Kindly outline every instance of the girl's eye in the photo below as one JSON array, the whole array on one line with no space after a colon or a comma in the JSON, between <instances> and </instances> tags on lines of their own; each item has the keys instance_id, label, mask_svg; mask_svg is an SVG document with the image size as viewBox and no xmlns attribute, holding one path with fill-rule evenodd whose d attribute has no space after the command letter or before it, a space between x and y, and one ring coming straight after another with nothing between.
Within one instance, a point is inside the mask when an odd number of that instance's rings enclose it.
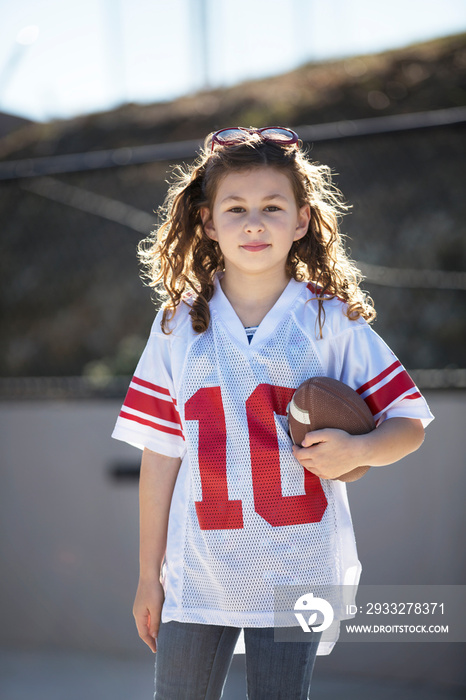
<instances>
[{"instance_id":1,"label":"girl's eye","mask_svg":"<svg viewBox=\"0 0 466 700\"><path fill-rule=\"evenodd\" d=\"M264 208L264 211L269 212L274 212L281 211L281 207L274 205L269 205ZM233 213L242 213L246 210L244 209L246 208L239 206L235 207L231 207L228 211L228 212Z\"/></svg>"}]
</instances>

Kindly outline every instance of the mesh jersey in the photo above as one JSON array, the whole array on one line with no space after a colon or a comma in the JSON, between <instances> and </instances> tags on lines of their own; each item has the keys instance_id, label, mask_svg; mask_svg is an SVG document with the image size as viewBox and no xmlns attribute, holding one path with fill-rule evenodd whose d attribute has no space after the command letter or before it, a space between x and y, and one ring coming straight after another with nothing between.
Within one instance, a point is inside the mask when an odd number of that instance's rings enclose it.
<instances>
[{"instance_id":1,"label":"mesh jersey","mask_svg":"<svg viewBox=\"0 0 466 700\"><path fill-rule=\"evenodd\" d=\"M182 304L172 322L173 331L169 336L161 333L159 313L130 386L113 434L115 438L182 460L171 503L166 558L165 584L166 596L161 619L245 627L273 627L273 586L284 584L357 584L360 572L345 483L318 479L299 464L292 454L285 410L295 388L308 377L324 375L340 379L363 395L377 421L396 416L419 418L425 425L433 418L424 399L393 353L363 319L349 322L338 299L327 300L323 339L316 332L318 308L312 286L291 280L278 301L260 324L249 344L246 332L218 283L210 305L212 322L205 333L194 334L187 304Z\"/></svg>"}]
</instances>

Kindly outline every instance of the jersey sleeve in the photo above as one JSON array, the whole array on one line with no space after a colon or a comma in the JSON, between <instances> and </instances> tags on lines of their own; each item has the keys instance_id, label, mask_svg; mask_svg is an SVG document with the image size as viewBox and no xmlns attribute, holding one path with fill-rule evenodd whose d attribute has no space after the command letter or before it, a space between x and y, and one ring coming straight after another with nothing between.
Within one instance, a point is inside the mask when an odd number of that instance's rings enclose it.
<instances>
[{"instance_id":1,"label":"jersey sleeve","mask_svg":"<svg viewBox=\"0 0 466 700\"><path fill-rule=\"evenodd\" d=\"M171 369L171 355L170 351L171 337L162 333L160 326L160 314L159 313L152 327L150 336L135 371L115 426L112 437L126 442L141 449L145 447L155 452L173 457L182 457L185 452L185 443L180 416L178 410Z\"/></svg>"},{"instance_id":2,"label":"jersey sleeve","mask_svg":"<svg viewBox=\"0 0 466 700\"><path fill-rule=\"evenodd\" d=\"M420 419L425 427L434 419L425 399L404 367L384 341L366 322L349 322L355 325L343 333L334 341L338 343L338 355L340 352L340 380L355 389L369 407L377 424L392 417L402 417Z\"/></svg>"}]
</instances>

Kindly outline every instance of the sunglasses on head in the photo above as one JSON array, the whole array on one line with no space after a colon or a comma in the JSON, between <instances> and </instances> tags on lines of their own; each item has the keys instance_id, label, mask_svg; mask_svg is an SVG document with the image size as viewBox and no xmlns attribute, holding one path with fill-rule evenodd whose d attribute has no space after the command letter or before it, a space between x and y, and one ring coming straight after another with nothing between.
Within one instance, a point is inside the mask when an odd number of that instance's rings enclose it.
<instances>
[{"instance_id":1,"label":"sunglasses on head","mask_svg":"<svg viewBox=\"0 0 466 700\"><path fill-rule=\"evenodd\" d=\"M211 153L214 151L215 145L227 146L237 144L247 140L250 135L257 134L265 141L271 142L285 146L290 146L298 143L299 138L297 134L290 129L283 127L268 127L258 128L232 127L222 129L214 133L212 137L211 148Z\"/></svg>"}]
</instances>

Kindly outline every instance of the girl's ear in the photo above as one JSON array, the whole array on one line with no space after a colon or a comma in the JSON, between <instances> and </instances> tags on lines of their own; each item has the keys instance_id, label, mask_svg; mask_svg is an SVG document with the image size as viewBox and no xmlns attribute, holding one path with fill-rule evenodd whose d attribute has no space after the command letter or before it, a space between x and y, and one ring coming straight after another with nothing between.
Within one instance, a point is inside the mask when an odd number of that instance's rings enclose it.
<instances>
[{"instance_id":1,"label":"girl's ear","mask_svg":"<svg viewBox=\"0 0 466 700\"><path fill-rule=\"evenodd\" d=\"M217 240L216 230L215 229L211 215L210 209L207 207L202 207L200 211L201 218L204 230L207 236L213 240Z\"/></svg>"},{"instance_id":2,"label":"girl's ear","mask_svg":"<svg viewBox=\"0 0 466 700\"><path fill-rule=\"evenodd\" d=\"M304 237L307 233L310 221L311 216L310 205L306 204L298 210L298 221L294 238L294 240L298 240Z\"/></svg>"}]
</instances>

